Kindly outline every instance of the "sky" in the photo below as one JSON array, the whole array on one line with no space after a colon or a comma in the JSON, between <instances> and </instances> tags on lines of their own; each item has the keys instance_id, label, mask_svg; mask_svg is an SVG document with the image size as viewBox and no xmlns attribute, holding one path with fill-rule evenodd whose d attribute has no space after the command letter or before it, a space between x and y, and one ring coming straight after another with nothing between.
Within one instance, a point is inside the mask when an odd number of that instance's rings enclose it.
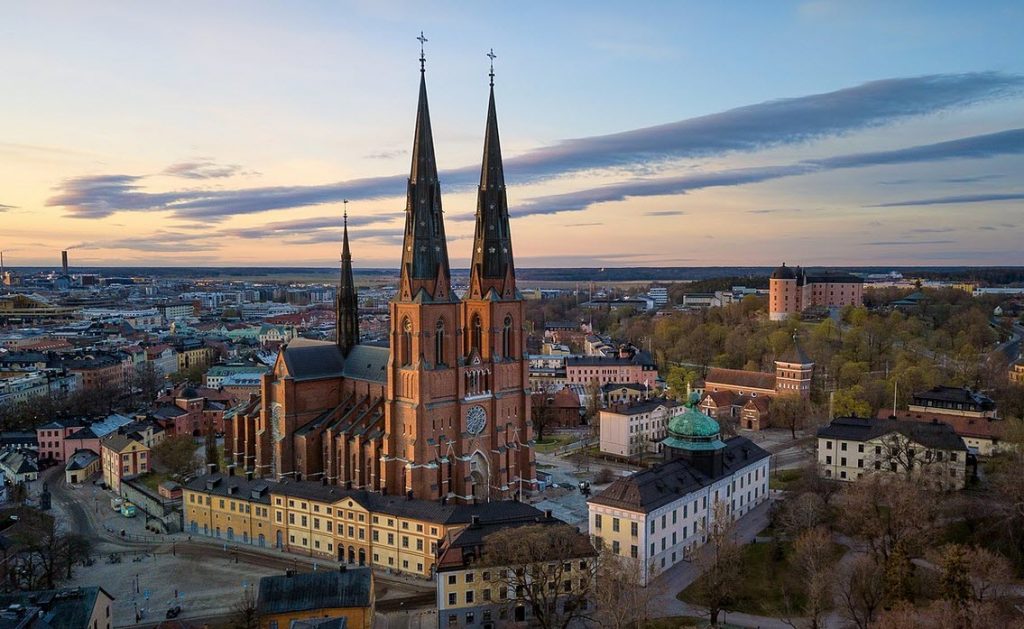
<instances>
[{"instance_id":1,"label":"sky","mask_svg":"<svg viewBox=\"0 0 1024 629\"><path fill-rule=\"evenodd\" d=\"M488 50L495 52L495 93L518 267L779 265L1023 265L1024 256L1024 3L1016 2L515 2L23 2L0 0L0 246L8 265L58 265L60 249L70 249L72 265L219 266L333 266L339 257L343 199L347 199L353 256L356 267L398 266L419 78L419 33L426 34L426 76L452 265L468 264L488 94Z\"/></svg>"}]
</instances>

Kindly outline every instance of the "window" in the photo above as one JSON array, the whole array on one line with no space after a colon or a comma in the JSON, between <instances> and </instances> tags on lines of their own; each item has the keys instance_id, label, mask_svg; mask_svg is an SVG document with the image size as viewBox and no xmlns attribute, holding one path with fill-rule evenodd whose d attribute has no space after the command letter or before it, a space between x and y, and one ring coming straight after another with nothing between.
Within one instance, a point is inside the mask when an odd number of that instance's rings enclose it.
<instances>
[{"instance_id":1,"label":"window","mask_svg":"<svg viewBox=\"0 0 1024 629\"><path fill-rule=\"evenodd\" d=\"M613 532L619 532L620 528L620 522L619 518L613 518L612 522L612 526Z\"/></svg>"},{"instance_id":2,"label":"window","mask_svg":"<svg viewBox=\"0 0 1024 629\"><path fill-rule=\"evenodd\" d=\"M471 350L475 349L482 354L482 323L479 314L474 314L472 319L471 330Z\"/></svg>"},{"instance_id":3,"label":"window","mask_svg":"<svg viewBox=\"0 0 1024 629\"><path fill-rule=\"evenodd\" d=\"M502 344L502 355L507 358L512 358L514 353L514 344L512 327L513 323L511 316L507 316L504 320Z\"/></svg>"},{"instance_id":4,"label":"window","mask_svg":"<svg viewBox=\"0 0 1024 629\"><path fill-rule=\"evenodd\" d=\"M595 514L594 521L595 530L596 529L601 529L602 527L602 515L600 514Z\"/></svg>"},{"instance_id":5,"label":"window","mask_svg":"<svg viewBox=\"0 0 1024 629\"><path fill-rule=\"evenodd\" d=\"M631 536L635 537L638 536L638 523L636 522L631 522Z\"/></svg>"},{"instance_id":6,"label":"window","mask_svg":"<svg viewBox=\"0 0 1024 629\"><path fill-rule=\"evenodd\" d=\"M841 442L840 447L840 448L842 451L846 451L847 449L847 443L845 442Z\"/></svg>"},{"instance_id":7,"label":"window","mask_svg":"<svg viewBox=\"0 0 1024 629\"><path fill-rule=\"evenodd\" d=\"M474 602L474 594L475 594L473 590L469 590L465 592L465 603L470 604Z\"/></svg>"},{"instance_id":8,"label":"window","mask_svg":"<svg viewBox=\"0 0 1024 629\"><path fill-rule=\"evenodd\" d=\"M827 441L826 444L826 449L831 450L832 448L832 441Z\"/></svg>"},{"instance_id":9,"label":"window","mask_svg":"<svg viewBox=\"0 0 1024 629\"><path fill-rule=\"evenodd\" d=\"M400 357L402 366L408 366L412 364L412 325L409 319L405 318L402 323L400 343Z\"/></svg>"},{"instance_id":10,"label":"window","mask_svg":"<svg viewBox=\"0 0 1024 629\"><path fill-rule=\"evenodd\" d=\"M448 601L449 605L457 605L457 593L449 593L448 597ZM457 624L450 621L456 618L455 616L451 616L449 624Z\"/></svg>"}]
</instances>

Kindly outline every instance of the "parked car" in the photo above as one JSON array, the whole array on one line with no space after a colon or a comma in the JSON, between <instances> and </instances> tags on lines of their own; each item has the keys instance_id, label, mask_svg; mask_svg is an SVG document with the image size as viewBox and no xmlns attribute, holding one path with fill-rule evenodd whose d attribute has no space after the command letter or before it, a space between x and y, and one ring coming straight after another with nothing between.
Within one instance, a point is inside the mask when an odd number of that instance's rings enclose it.
<instances>
[{"instance_id":1,"label":"parked car","mask_svg":"<svg viewBox=\"0 0 1024 629\"><path fill-rule=\"evenodd\" d=\"M181 612L181 606L175 605L167 610L166 615L166 619L172 619L177 617Z\"/></svg>"}]
</instances>

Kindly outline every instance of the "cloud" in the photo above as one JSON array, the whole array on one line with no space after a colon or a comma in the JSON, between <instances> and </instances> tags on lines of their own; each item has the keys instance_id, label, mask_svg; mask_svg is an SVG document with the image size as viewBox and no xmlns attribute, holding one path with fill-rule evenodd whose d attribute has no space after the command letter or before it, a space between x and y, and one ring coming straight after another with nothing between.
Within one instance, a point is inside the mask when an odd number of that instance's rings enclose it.
<instances>
[{"instance_id":1,"label":"cloud","mask_svg":"<svg viewBox=\"0 0 1024 629\"><path fill-rule=\"evenodd\" d=\"M225 233L241 238L254 239L269 237L277 237L291 235L302 235L310 232L325 231L332 234L331 240L340 240L342 234L343 220L340 215L272 222L262 226L229 231ZM402 217L401 213L382 215L349 215L348 224L350 228L386 222ZM351 229L350 232L358 233Z\"/></svg>"},{"instance_id":2,"label":"cloud","mask_svg":"<svg viewBox=\"0 0 1024 629\"><path fill-rule=\"evenodd\" d=\"M775 208L773 209L757 209L747 210L747 213L756 214L765 214L788 213L796 213L803 212L803 209L793 208Z\"/></svg>"},{"instance_id":3,"label":"cloud","mask_svg":"<svg viewBox=\"0 0 1024 629\"><path fill-rule=\"evenodd\" d=\"M206 241L215 238L214 234L198 237L194 234L185 234L160 230L148 236L141 236L128 238L83 242L67 247L69 249L110 250L131 250L156 253L169 253L211 251L220 247L215 243Z\"/></svg>"},{"instance_id":4,"label":"cloud","mask_svg":"<svg viewBox=\"0 0 1024 629\"><path fill-rule=\"evenodd\" d=\"M687 212L680 210L662 210L660 211L651 211L645 212L646 216L656 217L677 216L685 215Z\"/></svg>"},{"instance_id":5,"label":"cloud","mask_svg":"<svg viewBox=\"0 0 1024 629\"><path fill-rule=\"evenodd\" d=\"M621 201L629 197L684 194L689 191L707 188L743 185L794 176L844 169L961 159L984 158L1000 155L1024 153L1024 129L1012 129L994 133L967 137L954 140L887 151L858 153L803 161L787 165L757 167L691 174L676 177L632 180L602 187L532 198L519 205L515 216L541 215L583 210L596 203ZM911 205L922 204L908 202L895 205Z\"/></svg>"},{"instance_id":6,"label":"cloud","mask_svg":"<svg viewBox=\"0 0 1024 629\"><path fill-rule=\"evenodd\" d=\"M916 228L908 231L907 234L924 234L943 233L947 233L957 231L952 228Z\"/></svg>"},{"instance_id":7,"label":"cloud","mask_svg":"<svg viewBox=\"0 0 1024 629\"><path fill-rule=\"evenodd\" d=\"M5 212L9 210L16 209L17 209L17 206L2 204L0 204L0 212Z\"/></svg>"},{"instance_id":8,"label":"cloud","mask_svg":"<svg viewBox=\"0 0 1024 629\"><path fill-rule=\"evenodd\" d=\"M607 135L567 140L504 160L507 181L521 183L603 168L631 167L642 172L654 163L670 159L693 158L796 144L896 122L900 120L955 109L1020 93L1024 87L1024 77L994 72L884 79L826 93L764 102L701 117ZM173 211L176 218L218 220L233 215L337 202L343 199L371 199L402 196L406 187L406 175L383 176L310 186L285 186L216 191L190 190L150 194L139 190L139 176L110 175L102 177L82 177L66 180L47 204L66 208L72 217L94 218L120 211ZM441 172L442 184L455 190L476 185L480 166L474 165Z\"/></svg>"},{"instance_id":9,"label":"cloud","mask_svg":"<svg viewBox=\"0 0 1024 629\"><path fill-rule=\"evenodd\" d=\"M602 226L605 224L602 222L584 222L582 223L570 223L563 226L568 227L581 227L598 226Z\"/></svg>"},{"instance_id":10,"label":"cloud","mask_svg":"<svg viewBox=\"0 0 1024 629\"><path fill-rule=\"evenodd\" d=\"M386 160L396 158L409 153L408 149L397 149L393 150L389 150L381 151L364 155L364 159L381 160Z\"/></svg>"},{"instance_id":11,"label":"cloud","mask_svg":"<svg viewBox=\"0 0 1024 629\"><path fill-rule=\"evenodd\" d=\"M867 206L877 208L915 206L923 206L957 204L966 204L986 202L1005 201L1024 200L1024 192L1013 192L1011 193L991 193L956 195L930 198L899 201Z\"/></svg>"},{"instance_id":12,"label":"cloud","mask_svg":"<svg viewBox=\"0 0 1024 629\"><path fill-rule=\"evenodd\" d=\"M860 244L870 246L893 246L916 245L952 244L958 242L954 240L933 240L911 241L902 241L886 241L864 242Z\"/></svg>"},{"instance_id":13,"label":"cloud","mask_svg":"<svg viewBox=\"0 0 1024 629\"><path fill-rule=\"evenodd\" d=\"M229 177L243 172L240 165L225 165L217 164L213 161L205 160L206 161L188 162L183 162L170 165L162 172L165 175L190 179L205 179Z\"/></svg>"}]
</instances>

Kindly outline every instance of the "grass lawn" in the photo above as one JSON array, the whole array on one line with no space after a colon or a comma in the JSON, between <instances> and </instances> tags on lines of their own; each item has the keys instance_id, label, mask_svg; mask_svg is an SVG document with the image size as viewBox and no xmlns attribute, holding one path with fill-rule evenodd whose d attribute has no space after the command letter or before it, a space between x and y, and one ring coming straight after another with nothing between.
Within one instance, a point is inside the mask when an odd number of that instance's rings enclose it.
<instances>
[{"instance_id":1,"label":"grass lawn","mask_svg":"<svg viewBox=\"0 0 1024 629\"><path fill-rule=\"evenodd\" d=\"M769 489L786 490L791 489L794 485L800 481L803 475L803 469L787 469L783 470L778 470L770 475L769 482Z\"/></svg>"},{"instance_id":2,"label":"grass lawn","mask_svg":"<svg viewBox=\"0 0 1024 629\"><path fill-rule=\"evenodd\" d=\"M734 602L729 606L729 610L767 616L779 616L787 613L785 600L788 595L792 609L800 609L804 603L802 577L798 575L790 564L793 546L788 542L782 542L782 560L772 554L775 544L769 543L749 544L744 547L740 563L744 566L740 578L736 583ZM699 580L678 594L679 599L692 604L700 604L697 598L697 586ZM839 560L844 551L842 546L834 544L835 561Z\"/></svg>"},{"instance_id":3,"label":"grass lawn","mask_svg":"<svg viewBox=\"0 0 1024 629\"><path fill-rule=\"evenodd\" d=\"M561 447L576 440L575 436L570 434L555 434L546 436L541 440L537 440L535 447L536 451L543 453L550 453L555 451Z\"/></svg>"}]
</instances>

